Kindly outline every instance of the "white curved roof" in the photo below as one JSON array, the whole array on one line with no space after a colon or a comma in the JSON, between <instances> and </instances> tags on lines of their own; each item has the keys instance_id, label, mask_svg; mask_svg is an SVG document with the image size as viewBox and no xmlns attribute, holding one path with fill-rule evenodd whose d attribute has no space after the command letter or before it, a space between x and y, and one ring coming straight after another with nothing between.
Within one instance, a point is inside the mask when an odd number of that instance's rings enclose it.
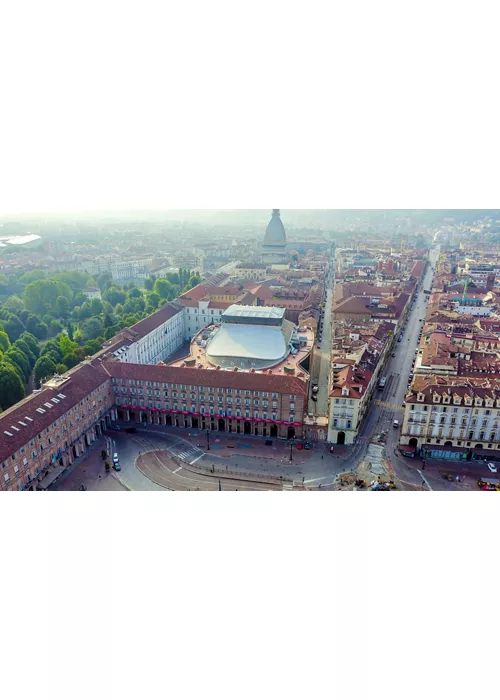
<instances>
[{"instance_id":1,"label":"white curved roof","mask_svg":"<svg viewBox=\"0 0 500 700\"><path fill-rule=\"evenodd\" d=\"M272 217L267 227L263 243L264 246L271 245L286 245L286 235L284 227L280 217L280 209L273 209Z\"/></svg>"},{"instance_id":2,"label":"white curved roof","mask_svg":"<svg viewBox=\"0 0 500 700\"><path fill-rule=\"evenodd\" d=\"M242 325L229 323L223 324L209 344L206 351L206 357L212 363L221 367L238 366L242 368L256 367L256 369L270 367L278 363L288 355L288 346L281 326Z\"/></svg>"}]
</instances>

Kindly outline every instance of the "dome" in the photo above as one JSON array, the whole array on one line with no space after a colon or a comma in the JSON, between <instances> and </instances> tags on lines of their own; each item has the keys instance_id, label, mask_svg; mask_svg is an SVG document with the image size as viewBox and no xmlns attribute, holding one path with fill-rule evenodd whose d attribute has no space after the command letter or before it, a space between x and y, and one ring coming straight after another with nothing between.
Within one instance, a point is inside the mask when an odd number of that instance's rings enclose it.
<instances>
[{"instance_id":1,"label":"dome","mask_svg":"<svg viewBox=\"0 0 500 700\"><path fill-rule=\"evenodd\" d=\"M286 235L284 227L280 217L280 209L273 209L272 217L267 227L263 243L264 246L271 245L278 245L282 246L286 245Z\"/></svg>"}]
</instances>

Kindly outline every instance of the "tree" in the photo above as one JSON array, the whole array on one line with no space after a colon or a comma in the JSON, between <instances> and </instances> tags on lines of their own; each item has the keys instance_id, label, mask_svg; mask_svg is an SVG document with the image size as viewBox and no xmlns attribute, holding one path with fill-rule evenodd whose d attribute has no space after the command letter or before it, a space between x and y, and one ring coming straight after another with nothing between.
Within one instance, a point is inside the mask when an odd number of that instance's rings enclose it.
<instances>
[{"instance_id":1,"label":"tree","mask_svg":"<svg viewBox=\"0 0 500 700\"><path fill-rule=\"evenodd\" d=\"M69 303L68 299L64 296L59 296L56 301L56 311L59 316L63 318L67 317L69 313Z\"/></svg>"},{"instance_id":2,"label":"tree","mask_svg":"<svg viewBox=\"0 0 500 700\"><path fill-rule=\"evenodd\" d=\"M62 333L57 339L60 351L63 357L66 355L71 354L78 346L78 344L70 339L69 336Z\"/></svg>"},{"instance_id":3,"label":"tree","mask_svg":"<svg viewBox=\"0 0 500 700\"><path fill-rule=\"evenodd\" d=\"M81 361L79 357L73 352L73 353L68 354L63 357L63 364L69 369L70 369L76 366Z\"/></svg>"},{"instance_id":4,"label":"tree","mask_svg":"<svg viewBox=\"0 0 500 700\"><path fill-rule=\"evenodd\" d=\"M151 277L145 278L144 283L145 289L149 291L151 291L153 289L155 281L155 279L152 275Z\"/></svg>"},{"instance_id":5,"label":"tree","mask_svg":"<svg viewBox=\"0 0 500 700\"><path fill-rule=\"evenodd\" d=\"M5 410L25 397L25 390L21 378L12 365L2 360L0 363L0 407Z\"/></svg>"},{"instance_id":6,"label":"tree","mask_svg":"<svg viewBox=\"0 0 500 700\"><path fill-rule=\"evenodd\" d=\"M24 304L21 298L16 295L11 295L5 302L3 306L6 309L8 309L14 312L21 312L24 308Z\"/></svg>"},{"instance_id":7,"label":"tree","mask_svg":"<svg viewBox=\"0 0 500 700\"><path fill-rule=\"evenodd\" d=\"M67 326L67 330L68 336L70 340L74 340L73 339L74 328L72 323L68 321Z\"/></svg>"},{"instance_id":8,"label":"tree","mask_svg":"<svg viewBox=\"0 0 500 700\"><path fill-rule=\"evenodd\" d=\"M40 351L40 347L38 342L36 338L30 332L26 331L20 336L20 340L23 340L28 346L35 357L38 358Z\"/></svg>"},{"instance_id":9,"label":"tree","mask_svg":"<svg viewBox=\"0 0 500 700\"><path fill-rule=\"evenodd\" d=\"M28 360L30 365L30 369L32 369L35 363L37 358L30 348L25 340L21 337L14 343L14 347L19 349L26 356Z\"/></svg>"},{"instance_id":10,"label":"tree","mask_svg":"<svg viewBox=\"0 0 500 700\"><path fill-rule=\"evenodd\" d=\"M70 287L64 283L55 281L51 279L45 279L32 282L26 286L23 292L23 299L26 309L34 313L42 314L49 313L56 307L57 298L60 296L65 296L69 302L72 298L73 294Z\"/></svg>"},{"instance_id":11,"label":"tree","mask_svg":"<svg viewBox=\"0 0 500 700\"><path fill-rule=\"evenodd\" d=\"M157 309L160 299L160 295L155 292L153 292L147 295L147 302L153 309Z\"/></svg>"},{"instance_id":12,"label":"tree","mask_svg":"<svg viewBox=\"0 0 500 700\"><path fill-rule=\"evenodd\" d=\"M46 339L48 334L48 327L46 323L40 321L40 322L36 323L36 324L34 328L33 333L35 337L41 340Z\"/></svg>"},{"instance_id":13,"label":"tree","mask_svg":"<svg viewBox=\"0 0 500 700\"><path fill-rule=\"evenodd\" d=\"M91 310L91 314L94 316L99 315L101 314L103 309L101 300L97 298L93 298L90 303Z\"/></svg>"},{"instance_id":14,"label":"tree","mask_svg":"<svg viewBox=\"0 0 500 700\"><path fill-rule=\"evenodd\" d=\"M67 373L68 368L66 365L62 363L58 363L56 366L56 370L59 375L63 375L66 371Z\"/></svg>"},{"instance_id":15,"label":"tree","mask_svg":"<svg viewBox=\"0 0 500 700\"><path fill-rule=\"evenodd\" d=\"M142 293L141 290L134 286L129 290L128 295L131 298L138 298L142 297Z\"/></svg>"},{"instance_id":16,"label":"tree","mask_svg":"<svg viewBox=\"0 0 500 700\"><path fill-rule=\"evenodd\" d=\"M171 282L167 279L156 279L154 286L154 292L160 296L160 298L164 298L170 301L174 298L175 294L174 288Z\"/></svg>"},{"instance_id":17,"label":"tree","mask_svg":"<svg viewBox=\"0 0 500 700\"><path fill-rule=\"evenodd\" d=\"M81 324L80 329L82 335L82 339L85 341L96 338L103 333L103 327L102 323L99 318L91 318Z\"/></svg>"},{"instance_id":18,"label":"tree","mask_svg":"<svg viewBox=\"0 0 500 700\"><path fill-rule=\"evenodd\" d=\"M11 348L4 354L3 361L11 364L17 369L20 376L25 384L28 380L31 373L31 367L28 359L21 350L12 345Z\"/></svg>"},{"instance_id":19,"label":"tree","mask_svg":"<svg viewBox=\"0 0 500 700\"><path fill-rule=\"evenodd\" d=\"M3 330L7 333L11 342L15 342L21 335L26 329L23 323L13 314L6 312L4 313L8 315L8 319L2 320L2 326Z\"/></svg>"},{"instance_id":20,"label":"tree","mask_svg":"<svg viewBox=\"0 0 500 700\"><path fill-rule=\"evenodd\" d=\"M56 373L57 369L56 365L51 358L46 355L42 355L37 361L34 367L34 376L36 381L42 381L52 376Z\"/></svg>"},{"instance_id":21,"label":"tree","mask_svg":"<svg viewBox=\"0 0 500 700\"><path fill-rule=\"evenodd\" d=\"M9 338L9 337L5 331L1 330L0 331L0 350L7 351L9 348L11 344Z\"/></svg>"},{"instance_id":22,"label":"tree","mask_svg":"<svg viewBox=\"0 0 500 700\"><path fill-rule=\"evenodd\" d=\"M113 286L106 290L103 295L103 298L111 303L114 308L118 304L124 304L126 300L126 293L120 289L116 286Z\"/></svg>"},{"instance_id":23,"label":"tree","mask_svg":"<svg viewBox=\"0 0 500 700\"><path fill-rule=\"evenodd\" d=\"M36 269L22 275L19 279L19 281L22 285L26 285L34 281L45 279L46 275L45 271L40 269Z\"/></svg>"},{"instance_id":24,"label":"tree","mask_svg":"<svg viewBox=\"0 0 500 700\"><path fill-rule=\"evenodd\" d=\"M85 351L86 355L92 355L102 349L102 343L100 342L96 339L91 339L93 340L88 340L83 347Z\"/></svg>"},{"instance_id":25,"label":"tree","mask_svg":"<svg viewBox=\"0 0 500 700\"><path fill-rule=\"evenodd\" d=\"M60 362L62 358L61 351L58 342L54 339L50 339L45 345L41 353L41 357L48 354L52 354L56 358L56 362Z\"/></svg>"},{"instance_id":26,"label":"tree","mask_svg":"<svg viewBox=\"0 0 500 700\"><path fill-rule=\"evenodd\" d=\"M50 322L49 327L49 333L50 337L54 337L58 335L63 329L63 327L59 320L55 319L54 319Z\"/></svg>"}]
</instances>

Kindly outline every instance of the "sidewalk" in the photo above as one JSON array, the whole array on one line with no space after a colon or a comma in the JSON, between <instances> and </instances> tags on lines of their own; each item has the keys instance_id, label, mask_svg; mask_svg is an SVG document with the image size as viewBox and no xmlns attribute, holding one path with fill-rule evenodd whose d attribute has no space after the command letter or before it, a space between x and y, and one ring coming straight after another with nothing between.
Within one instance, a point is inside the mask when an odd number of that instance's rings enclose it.
<instances>
[{"instance_id":1,"label":"sidewalk","mask_svg":"<svg viewBox=\"0 0 500 700\"><path fill-rule=\"evenodd\" d=\"M106 460L102 459L101 452L106 446L104 438L100 438L93 443L92 447L74 462L65 474L62 475L53 486L49 487L49 491L70 491L79 490L81 485L84 484L88 490L111 491L121 491L125 490L112 473L106 473L105 468L105 461L111 462L109 455Z\"/></svg>"}]
</instances>

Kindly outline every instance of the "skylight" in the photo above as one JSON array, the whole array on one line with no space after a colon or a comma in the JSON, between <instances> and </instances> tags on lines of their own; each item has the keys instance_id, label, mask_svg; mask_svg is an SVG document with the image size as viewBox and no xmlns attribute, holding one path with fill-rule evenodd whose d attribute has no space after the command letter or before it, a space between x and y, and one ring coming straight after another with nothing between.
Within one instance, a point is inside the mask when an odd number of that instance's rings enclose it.
<instances>
[{"instance_id":1,"label":"skylight","mask_svg":"<svg viewBox=\"0 0 500 700\"><path fill-rule=\"evenodd\" d=\"M31 418L27 416L23 417L26 418L24 419L30 422L33 422L33 418L32 420Z\"/></svg>"},{"instance_id":2,"label":"skylight","mask_svg":"<svg viewBox=\"0 0 500 700\"><path fill-rule=\"evenodd\" d=\"M60 392L57 396L62 399L63 399L67 397L63 394L61 393Z\"/></svg>"},{"instance_id":3,"label":"skylight","mask_svg":"<svg viewBox=\"0 0 500 700\"><path fill-rule=\"evenodd\" d=\"M8 431L5 430L4 433L8 436L13 437L13 434Z\"/></svg>"},{"instance_id":4,"label":"skylight","mask_svg":"<svg viewBox=\"0 0 500 700\"><path fill-rule=\"evenodd\" d=\"M38 408L35 410L41 414L44 414L46 411L45 410L41 408Z\"/></svg>"},{"instance_id":5,"label":"skylight","mask_svg":"<svg viewBox=\"0 0 500 700\"><path fill-rule=\"evenodd\" d=\"M60 402L60 400L56 398L52 398L52 400L51 398L52 402L56 404Z\"/></svg>"},{"instance_id":6,"label":"skylight","mask_svg":"<svg viewBox=\"0 0 500 700\"><path fill-rule=\"evenodd\" d=\"M17 428L17 427L13 425L9 427L13 428L12 429L18 432L19 432L19 428Z\"/></svg>"},{"instance_id":7,"label":"skylight","mask_svg":"<svg viewBox=\"0 0 500 700\"><path fill-rule=\"evenodd\" d=\"M54 406L51 403L47 402L43 404L45 405L43 406L47 406L45 407L50 408Z\"/></svg>"},{"instance_id":8,"label":"skylight","mask_svg":"<svg viewBox=\"0 0 500 700\"><path fill-rule=\"evenodd\" d=\"M24 427L27 427L26 423L22 422L24 421L19 420L18 423Z\"/></svg>"}]
</instances>

